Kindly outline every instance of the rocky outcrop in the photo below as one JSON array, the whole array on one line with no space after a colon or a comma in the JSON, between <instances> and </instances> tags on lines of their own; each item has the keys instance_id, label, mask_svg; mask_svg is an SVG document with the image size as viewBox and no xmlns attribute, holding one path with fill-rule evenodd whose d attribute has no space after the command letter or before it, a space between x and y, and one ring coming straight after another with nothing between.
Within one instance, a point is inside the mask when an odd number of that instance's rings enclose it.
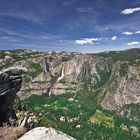
<instances>
[{"instance_id":1,"label":"rocky outcrop","mask_svg":"<svg viewBox=\"0 0 140 140\"><path fill-rule=\"evenodd\" d=\"M38 125L41 119L42 118L38 115L37 117L32 111L28 110L18 110L16 113L17 119L18 117L17 124L19 127L23 127L27 129L27 130L31 130L32 129Z\"/></svg>"},{"instance_id":2,"label":"rocky outcrop","mask_svg":"<svg viewBox=\"0 0 140 140\"><path fill-rule=\"evenodd\" d=\"M36 128L35 128L26 133L20 138L17 140L28 140L26 139L33 140L75 140L75 139L59 131L56 131L56 130L52 128L38 127Z\"/></svg>"},{"instance_id":3,"label":"rocky outcrop","mask_svg":"<svg viewBox=\"0 0 140 140\"><path fill-rule=\"evenodd\" d=\"M136 104L140 103L140 65L138 64L130 64L127 62L117 62L114 66L113 71L112 69L112 74L108 83L107 87L104 92L106 93L106 97L103 100L101 104L103 108L110 110L116 110L120 109L125 105L132 104Z\"/></svg>"},{"instance_id":4,"label":"rocky outcrop","mask_svg":"<svg viewBox=\"0 0 140 140\"><path fill-rule=\"evenodd\" d=\"M16 119L16 115L13 109L13 106L15 101L17 97L17 93L20 89L21 88L22 80L21 74L25 73L26 71L26 69L24 68L15 67L11 67L11 68L6 69L2 71L0 71L0 125L2 125L2 123L10 121L12 119Z\"/></svg>"}]
</instances>

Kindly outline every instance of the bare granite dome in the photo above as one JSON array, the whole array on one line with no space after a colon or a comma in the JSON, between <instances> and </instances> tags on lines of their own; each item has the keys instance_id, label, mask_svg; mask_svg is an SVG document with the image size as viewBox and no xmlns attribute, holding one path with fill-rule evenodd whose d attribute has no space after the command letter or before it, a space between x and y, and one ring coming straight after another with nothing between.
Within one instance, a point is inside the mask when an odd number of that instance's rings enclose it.
<instances>
[{"instance_id":1,"label":"bare granite dome","mask_svg":"<svg viewBox=\"0 0 140 140\"><path fill-rule=\"evenodd\" d=\"M35 128L26 133L20 138L17 140L73 140L75 139L59 131L54 130L56 129L43 127L38 127L36 128Z\"/></svg>"}]
</instances>

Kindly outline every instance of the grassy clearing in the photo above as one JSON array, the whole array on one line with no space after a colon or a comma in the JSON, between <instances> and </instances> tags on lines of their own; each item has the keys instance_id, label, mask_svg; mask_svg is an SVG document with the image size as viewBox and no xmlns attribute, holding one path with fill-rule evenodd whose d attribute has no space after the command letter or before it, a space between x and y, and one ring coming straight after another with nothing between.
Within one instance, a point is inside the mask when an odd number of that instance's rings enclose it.
<instances>
[{"instance_id":1,"label":"grassy clearing","mask_svg":"<svg viewBox=\"0 0 140 140\"><path fill-rule=\"evenodd\" d=\"M110 128L114 128L114 121L113 117L106 116L104 113L98 110L96 110L96 112L90 119L91 122L97 124L105 124L106 126Z\"/></svg>"}]
</instances>

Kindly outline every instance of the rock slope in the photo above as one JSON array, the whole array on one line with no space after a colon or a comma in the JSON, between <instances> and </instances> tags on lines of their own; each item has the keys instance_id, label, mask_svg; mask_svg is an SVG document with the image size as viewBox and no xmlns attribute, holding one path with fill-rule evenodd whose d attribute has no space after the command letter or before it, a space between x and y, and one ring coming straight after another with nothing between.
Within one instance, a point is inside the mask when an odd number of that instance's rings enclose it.
<instances>
[{"instance_id":1,"label":"rock slope","mask_svg":"<svg viewBox=\"0 0 140 140\"><path fill-rule=\"evenodd\" d=\"M66 134L63 133L59 131L56 131L56 130L52 128L38 127L36 128L35 128L26 133L20 138L17 140L29 140L27 139L32 140L73 140L75 139L71 137L66 135Z\"/></svg>"},{"instance_id":2,"label":"rock slope","mask_svg":"<svg viewBox=\"0 0 140 140\"><path fill-rule=\"evenodd\" d=\"M106 97L104 99L101 104L102 104L103 107L109 110L115 110L121 108L125 105L130 104L139 104L140 102L140 64L130 64L126 62L117 62L114 66L114 68L111 76L109 82L110 82L104 92L106 93Z\"/></svg>"}]
</instances>

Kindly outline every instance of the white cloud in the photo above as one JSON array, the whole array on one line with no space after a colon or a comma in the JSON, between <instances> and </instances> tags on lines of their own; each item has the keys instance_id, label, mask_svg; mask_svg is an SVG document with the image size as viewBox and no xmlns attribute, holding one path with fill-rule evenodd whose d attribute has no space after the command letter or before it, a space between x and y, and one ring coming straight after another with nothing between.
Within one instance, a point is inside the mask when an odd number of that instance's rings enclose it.
<instances>
[{"instance_id":1,"label":"white cloud","mask_svg":"<svg viewBox=\"0 0 140 140\"><path fill-rule=\"evenodd\" d=\"M133 32L131 32L127 31L122 33L122 34L130 36L128 35L139 34L140 34L140 30L137 31Z\"/></svg>"},{"instance_id":2,"label":"white cloud","mask_svg":"<svg viewBox=\"0 0 140 140\"><path fill-rule=\"evenodd\" d=\"M140 7L135 7L137 8L129 8L122 11L121 14L128 15L126 14L131 14L135 12L140 11Z\"/></svg>"},{"instance_id":3,"label":"white cloud","mask_svg":"<svg viewBox=\"0 0 140 140\"><path fill-rule=\"evenodd\" d=\"M19 40L17 39L16 39L9 37L5 36L1 36L0 39L7 41L10 41L15 42Z\"/></svg>"},{"instance_id":4,"label":"white cloud","mask_svg":"<svg viewBox=\"0 0 140 140\"><path fill-rule=\"evenodd\" d=\"M128 35L132 35L134 33L127 31L125 32L124 32L121 34Z\"/></svg>"},{"instance_id":5,"label":"white cloud","mask_svg":"<svg viewBox=\"0 0 140 140\"><path fill-rule=\"evenodd\" d=\"M140 43L140 42L135 41L127 43L128 46L139 45Z\"/></svg>"},{"instance_id":6,"label":"white cloud","mask_svg":"<svg viewBox=\"0 0 140 140\"><path fill-rule=\"evenodd\" d=\"M87 44L94 44L94 42L99 41L102 39L100 38L82 38L84 39L75 40L75 43L78 44L82 45Z\"/></svg>"},{"instance_id":7,"label":"white cloud","mask_svg":"<svg viewBox=\"0 0 140 140\"><path fill-rule=\"evenodd\" d=\"M112 40L116 40L117 38L117 36L114 36L110 39Z\"/></svg>"},{"instance_id":8,"label":"white cloud","mask_svg":"<svg viewBox=\"0 0 140 140\"><path fill-rule=\"evenodd\" d=\"M140 30L138 31L136 31L135 34L140 34Z\"/></svg>"}]
</instances>

